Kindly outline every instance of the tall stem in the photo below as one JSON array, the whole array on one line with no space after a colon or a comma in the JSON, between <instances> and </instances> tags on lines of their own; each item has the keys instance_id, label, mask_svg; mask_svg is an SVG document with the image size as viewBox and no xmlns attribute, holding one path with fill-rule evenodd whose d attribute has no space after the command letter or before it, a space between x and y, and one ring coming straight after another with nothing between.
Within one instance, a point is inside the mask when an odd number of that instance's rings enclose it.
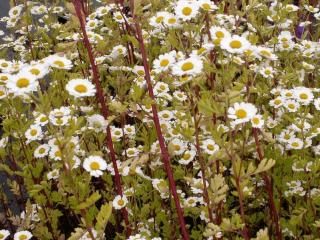
<instances>
[{"instance_id":1,"label":"tall stem","mask_svg":"<svg viewBox=\"0 0 320 240\"><path fill-rule=\"evenodd\" d=\"M276 233L276 239L278 240L282 240L282 236L280 227L279 222L279 216L277 210L275 206L273 191L273 189L270 178L266 173L262 173L262 177L265 182L266 186L266 190L268 194L268 199L270 207L270 213L271 217L274 221ZM258 136L258 129L254 128L252 129L255 141L257 153L260 160L261 162L264 158L264 155L262 150L260 144Z\"/></svg>"},{"instance_id":2,"label":"tall stem","mask_svg":"<svg viewBox=\"0 0 320 240\"><path fill-rule=\"evenodd\" d=\"M183 237L183 239L188 240L189 236L186 227L182 208L181 207L179 198L177 193L175 181L173 176L173 172L170 163L170 158L168 150L162 133L156 105L153 102L152 106L153 120L156 130L157 136L159 143L161 151L162 158L164 165L165 170L167 174L169 182L171 192L173 196L179 220L181 233ZM141 29L139 22L134 12L134 1L130 0L131 5L131 9L133 16L137 37L138 43L139 41L140 50L142 57L145 74L145 78L147 85L149 95L154 101L155 99L151 82L150 72L149 67L148 60Z\"/></svg>"},{"instance_id":3,"label":"tall stem","mask_svg":"<svg viewBox=\"0 0 320 240\"><path fill-rule=\"evenodd\" d=\"M71 0L75 8L77 16L79 20L83 36L84 44L88 53L89 58L93 74L93 80L97 90L96 96L97 100L100 104L101 112L106 120L110 115L108 107L106 104L104 95L103 90L100 84L100 79L97 66L95 62L93 53L91 45L88 38L86 30L83 16L81 10L82 9L81 4L81 0ZM115 174L115 178L114 179L116 187L116 191L118 195L123 195L123 193L120 176L116 160L116 157L111 134L110 126L108 124L107 129L107 139L106 141L112 162ZM129 225L128 214L126 208L122 208L121 211L125 222L126 228L126 233L129 237L131 233L131 229Z\"/></svg>"}]
</instances>

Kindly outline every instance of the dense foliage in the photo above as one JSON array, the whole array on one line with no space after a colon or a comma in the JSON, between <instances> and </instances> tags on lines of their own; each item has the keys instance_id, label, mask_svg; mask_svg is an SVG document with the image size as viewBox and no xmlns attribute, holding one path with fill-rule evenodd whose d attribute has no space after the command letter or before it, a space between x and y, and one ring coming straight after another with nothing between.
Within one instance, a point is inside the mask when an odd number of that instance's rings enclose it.
<instances>
[{"instance_id":1,"label":"dense foliage","mask_svg":"<svg viewBox=\"0 0 320 240\"><path fill-rule=\"evenodd\" d=\"M0 185L0 240L127 239L155 240L162 239L320 239L320 164L319 160L320 150L320 77L319 64L320 54L319 31L320 13L317 1L207 0L92 1L88 0L56 1L24 1L14 0L7 16L0 19L6 26L5 31L0 33L0 113L1 117L0 162L0 175L6 179Z\"/></svg>"}]
</instances>

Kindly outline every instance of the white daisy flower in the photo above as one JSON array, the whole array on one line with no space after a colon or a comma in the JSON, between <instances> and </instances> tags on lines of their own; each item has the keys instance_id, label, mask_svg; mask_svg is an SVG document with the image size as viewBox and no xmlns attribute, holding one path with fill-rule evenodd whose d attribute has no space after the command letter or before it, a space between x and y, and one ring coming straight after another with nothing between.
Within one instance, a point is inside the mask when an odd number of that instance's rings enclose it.
<instances>
[{"instance_id":1,"label":"white daisy flower","mask_svg":"<svg viewBox=\"0 0 320 240\"><path fill-rule=\"evenodd\" d=\"M9 10L9 13L8 13L11 18L18 18L20 15L24 6L25 5L21 4L19 5L18 5L14 7Z\"/></svg>"},{"instance_id":2,"label":"white daisy flower","mask_svg":"<svg viewBox=\"0 0 320 240\"><path fill-rule=\"evenodd\" d=\"M299 103L298 103L294 100L292 99L288 99L290 100L286 100L284 103L284 105L289 112L295 112L297 111L299 107Z\"/></svg>"},{"instance_id":3,"label":"white daisy flower","mask_svg":"<svg viewBox=\"0 0 320 240\"><path fill-rule=\"evenodd\" d=\"M14 236L14 240L27 240L31 239L33 235L32 234L32 233L26 230L27 231L20 231L15 233Z\"/></svg>"},{"instance_id":4,"label":"white daisy flower","mask_svg":"<svg viewBox=\"0 0 320 240\"><path fill-rule=\"evenodd\" d=\"M199 200L198 197L195 197L191 196L184 200L183 205L184 203L184 207L195 207L197 204Z\"/></svg>"},{"instance_id":5,"label":"white daisy flower","mask_svg":"<svg viewBox=\"0 0 320 240\"><path fill-rule=\"evenodd\" d=\"M257 51L260 56L270 60L273 60L274 61L278 59L278 58L273 52L273 50L265 47L257 47L256 51Z\"/></svg>"},{"instance_id":6,"label":"white daisy flower","mask_svg":"<svg viewBox=\"0 0 320 240\"><path fill-rule=\"evenodd\" d=\"M169 13L167 13L164 18L163 23L166 26L170 28L177 28L181 26L180 22L176 15Z\"/></svg>"},{"instance_id":7,"label":"white daisy flower","mask_svg":"<svg viewBox=\"0 0 320 240\"><path fill-rule=\"evenodd\" d=\"M175 57L172 53L166 53L162 55L159 55L159 57L153 61L153 68L156 73L159 73L168 70L171 65L175 62Z\"/></svg>"},{"instance_id":8,"label":"white daisy flower","mask_svg":"<svg viewBox=\"0 0 320 240\"><path fill-rule=\"evenodd\" d=\"M45 126L49 121L48 117L44 114L39 114L35 119L35 124L42 126Z\"/></svg>"},{"instance_id":9,"label":"white daisy flower","mask_svg":"<svg viewBox=\"0 0 320 240\"><path fill-rule=\"evenodd\" d=\"M257 111L256 107L253 104L249 103L243 103L245 102L237 103L239 102L235 103L233 107L229 107L228 112L228 117L232 119L234 119L234 123L237 124L244 123L249 121L256 115Z\"/></svg>"},{"instance_id":10,"label":"white daisy flower","mask_svg":"<svg viewBox=\"0 0 320 240\"><path fill-rule=\"evenodd\" d=\"M66 90L68 91L70 95L74 96L76 98L83 97L94 96L96 92L95 86L87 79L73 79L68 82L66 86Z\"/></svg>"},{"instance_id":11,"label":"white daisy flower","mask_svg":"<svg viewBox=\"0 0 320 240\"><path fill-rule=\"evenodd\" d=\"M202 148L204 152L211 155L215 153L219 150L219 146L216 144L214 140L210 139L207 139L201 142L201 150Z\"/></svg>"},{"instance_id":12,"label":"white daisy flower","mask_svg":"<svg viewBox=\"0 0 320 240\"><path fill-rule=\"evenodd\" d=\"M118 11L116 12L114 12L113 15L113 19L118 23L125 23L125 19L123 15L124 14L120 14L122 13Z\"/></svg>"},{"instance_id":13,"label":"white daisy flower","mask_svg":"<svg viewBox=\"0 0 320 240\"><path fill-rule=\"evenodd\" d=\"M58 169L55 169L47 173L47 179L49 180L53 180L59 178L60 174Z\"/></svg>"},{"instance_id":14,"label":"white daisy flower","mask_svg":"<svg viewBox=\"0 0 320 240\"><path fill-rule=\"evenodd\" d=\"M149 23L150 25L156 28L163 28L163 24L165 17L168 13L169 12L161 11L159 12L157 12L156 15L150 18Z\"/></svg>"},{"instance_id":15,"label":"white daisy flower","mask_svg":"<svg viewBox=\"0 0 320 240\"><path fill-rule=\"evenodd\" d=\"M123 138L123 132L121 128L116 128L118 127L111 126L111 131L112 139L116 141L120 139L122 136Z\"/></svg>"},{"instance_id":16,"label":"white daisy flower","mask_svg":"<svg viewBox=\"0 0 320 240\"><path fill-rule=\"evenodd\" d=\"M196 155L196 151L192 150L188 150L184 152L182 156L178 162L183 165L187 165L191 162L192 162Z\"/></svg>"},{"instance_id":17,"label":"white daisy flower","mask_svg":"<svg viewBox=\"0 0 320 240\"><path fill-rule=\"evenodd\" d=\"M187 75L191 75L193 76L201 73L203 68L203 64L202 60L198 57L191 57L184 60L182 60L173 65L172 70L172 74L175 75L180 76Z\"/></svg>"},{"instance_id":18,"label":"white daisy flower","mask_svg":"<svg viewBox=\"0 0 320 240\"><path fill-rule=\"evenodd\" d=\"M8 230L2 229L0 231L0 240L5 240L9 235L10 237L10 232Z\"/></svg>"},{"instance_id":19,"label":"white daisy flower","mask_svg":"<svg viewBox=\"0 0 320 240\"><path fill-rule=\"evenodd\" d=\"M314 100L314 105L317 110L320 111L320 98L318 98Z\"/></svg>"},{"instance_id":20,"label":"white daisy flower","mask_svg":"<svg viewBox=\"0 0 320 240\"><path fill-rule=\"evenodd\" d=\"M60 161L62 156L62 153L59 147L55 145L51 145L50 148L49 155L50 159L57 161Z\"/></svg>"},{"instance_id":21,"label":"white daisy flower","mask_svg":"<svg viewBox=\"0 0 320 240\"><path fill-rule=\"evenodd\" d=\"M9 90L18 95L21 95L25 94L30 93L37 90L38 84L38 82L34 76L30 74L22 73L20 74L14 75L7 81L7 85L6 85Z\"/></svg>"},{"instance_id":22,"label":"white daisy flower","mask_svg":"<svg viewBox=\"0 0 320 240\"><path fill-rule=\"evenodd\" d=\"M41 158L47 156L49 152L50 148L51 147L47 144L41 144L43 145L39 145L34 151L34 157L37 158Z\"/></svg>"},{"instance_id":23,"label":"white daisy flower","mask_svg":"<svg viewBox=\"0 0 320 240\"><path fill-rule=\"evenodd\" d=\"M251 120L252 127L255 128L259 128L259 129L263 127L264 123L264 121L261 115L257 114L258 115L253 116Z\"/></svg>"},{"instance_id":24,"label":"white daisy flower","mask_svg":"<svg viewBox=\"0 0 320 240\"><path fill-rule=\"evenodd\" d=\"M87 117L88 127L89 129L93 129L94 131L98 133L99 132L104 132L106 130L108 123L107 121L102 115L98 114L94 114L92 115Z\"/></svg>"},{"instance_id":25,"label":"white daisy flower","mask_svg":"<svg viewBox=\"0 0 320 240\"><path fill-rule=\"evenodd\" d=\"M173 94L174 98L175 98L180 101L184 101L187 100L187 96L184 92L180 91L175 91Z\"/></svg>"},{"instance_id":26,"label":"white daisy flower","mask_svg":"<svg viewBox=\"0 0 320 240\"><path fill-rule=\"evenodd\" d=\"M86 171L90 173L91 176L98 177L102 175L103 175L103 171L106 170L107 166L107 164L105 160L102 157L98 156L90 156L86 158L83 163L83 167Z\"/></svg>"},{"instance_id":27,"label":"white daisy flower","mask_svg":"<svg viewBox=\"0 0 320 240\"><path fill-rule=\"evenodd\" d=\"M113 203L113 207L118 210L124 208L128 203L128 201L125 195L122 196L118 195L114 198Z\"/></svg>"},{"instance_id":28,"label":"white daisy flower","mask_svg":"<svg viewBox=\"0 0 320 240\"><path fill-rule=\"evenodd\" d=\"M8 73L12 71L12 62L8 61L4 59L0 59L0 70L4 73Z\"/></svg>"},{"instance_id":29,"label":"white daisy flower","mask_svg":"<svg viewBox=\"0 0 320 240\"><path fill-rule=\"evenodd\" d=\"M269 105L275 107L273 108L278 108L282 106L284 104L285 100L283 97L279 96L269 102Z\"/></svg>"},{"instance_id":30,"label":"white daisy flower","mask_svg":"<svg viewBox=\"0 0 320 240\"><path fill-rule=\"evenodd\" d=\"M302 140L298 138L291 138L288 143L287 148L290 149L302 149L304 144Z\"/></svg>"},{"instance_id":31,"label":"white daisy flower","mask_svg":"<svg viewBox=\"0 0 320 240\"><path fill-rule=\"evenodd\" d=\"M251 45L249 41L245 38L240 36L234 35L233 36L228 38L224 38L221 42L221 48L226 50L231 53L235 53L240 54L242 53L249 48L250 48Z\"/></svg>"},{"instance_id":32,"label":"white daisy flower","mask_svg":"<svg viewBox=\"0 0 320 240\"><path fill-rule=\"evenodd\" d=\"M289 12L294 12L300 9L299 8L299 7L295 5L291 4L287 4L285 7L285 9Z\"/></svg>"},{"instance_id":33,"label":"white daisy flower","mask_svg":"<svg viewBox=\"0 0 320 240\"><path fill-rule=\"evenodd\" d=\"M179 155L183 153L186 149L187 146L186 143L177 138L175 138L171 141L170 145L171 144L174 156L175 155Z\"/></svg>"},{"instance_id":34,"label":"white daisy flower","mask_svg":"<svg viewBox=\"0 0 320 240\"><path fill-rule=\"evenodd\" d=\"M31 125L27 131L25 132L25 136L28 140L28 142L34 141L37 140L41 140L43 137L43 133L41 127L41 126L34 124L35 125Z\"/></svg>"},{"instance_id":35,"label":"white daisy flower","mask_svg":"<svg viewBox=\"0 0 320 240\"><path fill-rule=\"evenodd\" d=\"M65 57L61 57L57 55L51 55L45 59L47 64L49 64L49 66L60 69L70 70L73 66L72 62L68 59Z\"/></svg>"},{"instance_id":36,"label":"white daisy flower","mask_svg":"<svg viewBox=\"0 0 320 240\"><path fill-rule=\"evenodd\" d=\"M25 66L21 69L21 73L28 73L32 75L37 79L38 79L42 78L49 73L49 68L44 64L36 64L34 65L29 65Z\"/></svg>"},{"instance_id":37,"label":"white daisy flower","mask_svg":"<svg viewBox=\"0 0 320 240\"><path fill-rule=\"evenodd\" d=\"M307 105L313 100L314 96L311 90L311 89L304 87L298 87L293 90L295 98L299 102L303 105Z\"/></svg>"},{"instance_id":38,"label":"white daisy flower","mask_svg":"<svg viewBox=\"0 0 320 240\"><path fill-rule=\"evenodd\" d=\"M196 2L185 0L180 0L176 2L175 12L176 16L184 21L191 20L191 19L196 17L199 12L199 4Z\"/></svg>"},{"instance_id":39,"label":"white daisy flower","mask_svg":"<svg viewBox=\"0 0 320 240\"><path fill-rule=\"evenodd\" d=\"M3 99L7 97L8 93L8 91L6 87L0 85L0 99Z\"/></svg>"},{"instance_id":40,"label":"white daisy flower","mask_svg":"<svg viewBox=\"0 0 320 240\"><path fill-rule=\"evenodd\" d=\"M201 8L206 11L213 11L219 8L214 4L214 2L210 0L198 0L198 4L200 7Z\"/></svg>"}]
</instances>

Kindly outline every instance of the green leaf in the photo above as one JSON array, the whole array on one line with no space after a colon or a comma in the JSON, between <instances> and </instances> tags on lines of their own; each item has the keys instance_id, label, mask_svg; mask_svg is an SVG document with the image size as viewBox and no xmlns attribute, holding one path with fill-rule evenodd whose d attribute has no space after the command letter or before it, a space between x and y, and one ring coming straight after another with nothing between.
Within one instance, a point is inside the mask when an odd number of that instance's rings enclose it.
<instances>
[{"instance_id":1,"label":"green leaf","mask_svg":"<svg viewBox=\"0 0 320 240\"><path fill-rule=\"evenodd\" d=\"M77 207L78 210L85 209L91 206L92 205L101 198L101 196L99 192L97 192L93 193L89 198L87 198L85 202L80 203Z\"/></svg>"},{"instance_id":2,"label":"green leaf","mask_svg":"<svg viewBox=\"0 0 320 240\"><path fill-rule=\"evenodd\" d=\"M271 159L263 159L259 164L256 170L255 170L254 174L257 174L262 172L267 171L272 168L275 164L275 160Z\"/></svg>"},{"instance_id":3,"label":"green leaf","mask_svg":"<svg viewBox=\"0 0 320 240\"><path fill-rule=\"evenodd\" d=\"M98 214L96 219L97 221L95 229L100 233L103 233L105 229L111 215L112 211L112 202L110 202L103 205L102 206Z\"/></svg>"}]
</instances>

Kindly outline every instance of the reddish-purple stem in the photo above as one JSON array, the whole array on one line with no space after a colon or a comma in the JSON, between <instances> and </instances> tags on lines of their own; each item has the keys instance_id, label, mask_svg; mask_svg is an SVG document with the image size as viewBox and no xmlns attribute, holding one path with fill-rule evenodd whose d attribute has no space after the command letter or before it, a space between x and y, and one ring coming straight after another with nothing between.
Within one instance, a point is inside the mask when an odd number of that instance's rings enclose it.
<instances>
[{"instance_id":1,"label":"reddish-purple stem","mask_svg":"<svg viewBox=\"0 0 320 240\"><path fill-rule=\"evenodd\" d=\"M183 237L183 239L188 240L189 236L186 227L182 208L181 207L179 197L177 193L175 181L173 176L173 172L170 163L170 158L168 150L162 133L156 105L152 104L153 121L155 125L157 136L159 143L161 151L162 158L164 165L164 167L168 177L170 189L173 196L179 220L181 233ZM131 0L131 8L133 15L134 22L137 36L140 47L140 50L142 57L145 74L145 78L147 85L149 95L154 101L155 99L151 82L150 72L147 57L147 55L143 39L142 32L140 25L134 13L134 8L133 1Z\"/></svg>"},{"instance_id":2,"label":"reddish-purple stem","mask_svg":"<svg viewBox=\"0 0 320 240\"><path fill-rule=\"evenodd\" d=\"M93 74L93 80L97 90L96 96L98 101L100 104L101 112L106 120L110 115L108 107L106 104L104 95L103 90L100 84L100 80L98 69L94 59L92 48L88 38L83 17L81 10L82 9L81 4L81 0L71 0L75 8L80 24L83 36L83 41L88 53ZM115 178L114 178L116 189L117 194L122 196L123 194L120 175L116 161L116 157L111 134L110 126L108 124L107 129L107 146L109 150L115 174ZM122 208L121 210L126 226L126 233L129 237L131 233L131 229L129 225L128 214L126 208Z\"/></svg>"}]
</instances>

